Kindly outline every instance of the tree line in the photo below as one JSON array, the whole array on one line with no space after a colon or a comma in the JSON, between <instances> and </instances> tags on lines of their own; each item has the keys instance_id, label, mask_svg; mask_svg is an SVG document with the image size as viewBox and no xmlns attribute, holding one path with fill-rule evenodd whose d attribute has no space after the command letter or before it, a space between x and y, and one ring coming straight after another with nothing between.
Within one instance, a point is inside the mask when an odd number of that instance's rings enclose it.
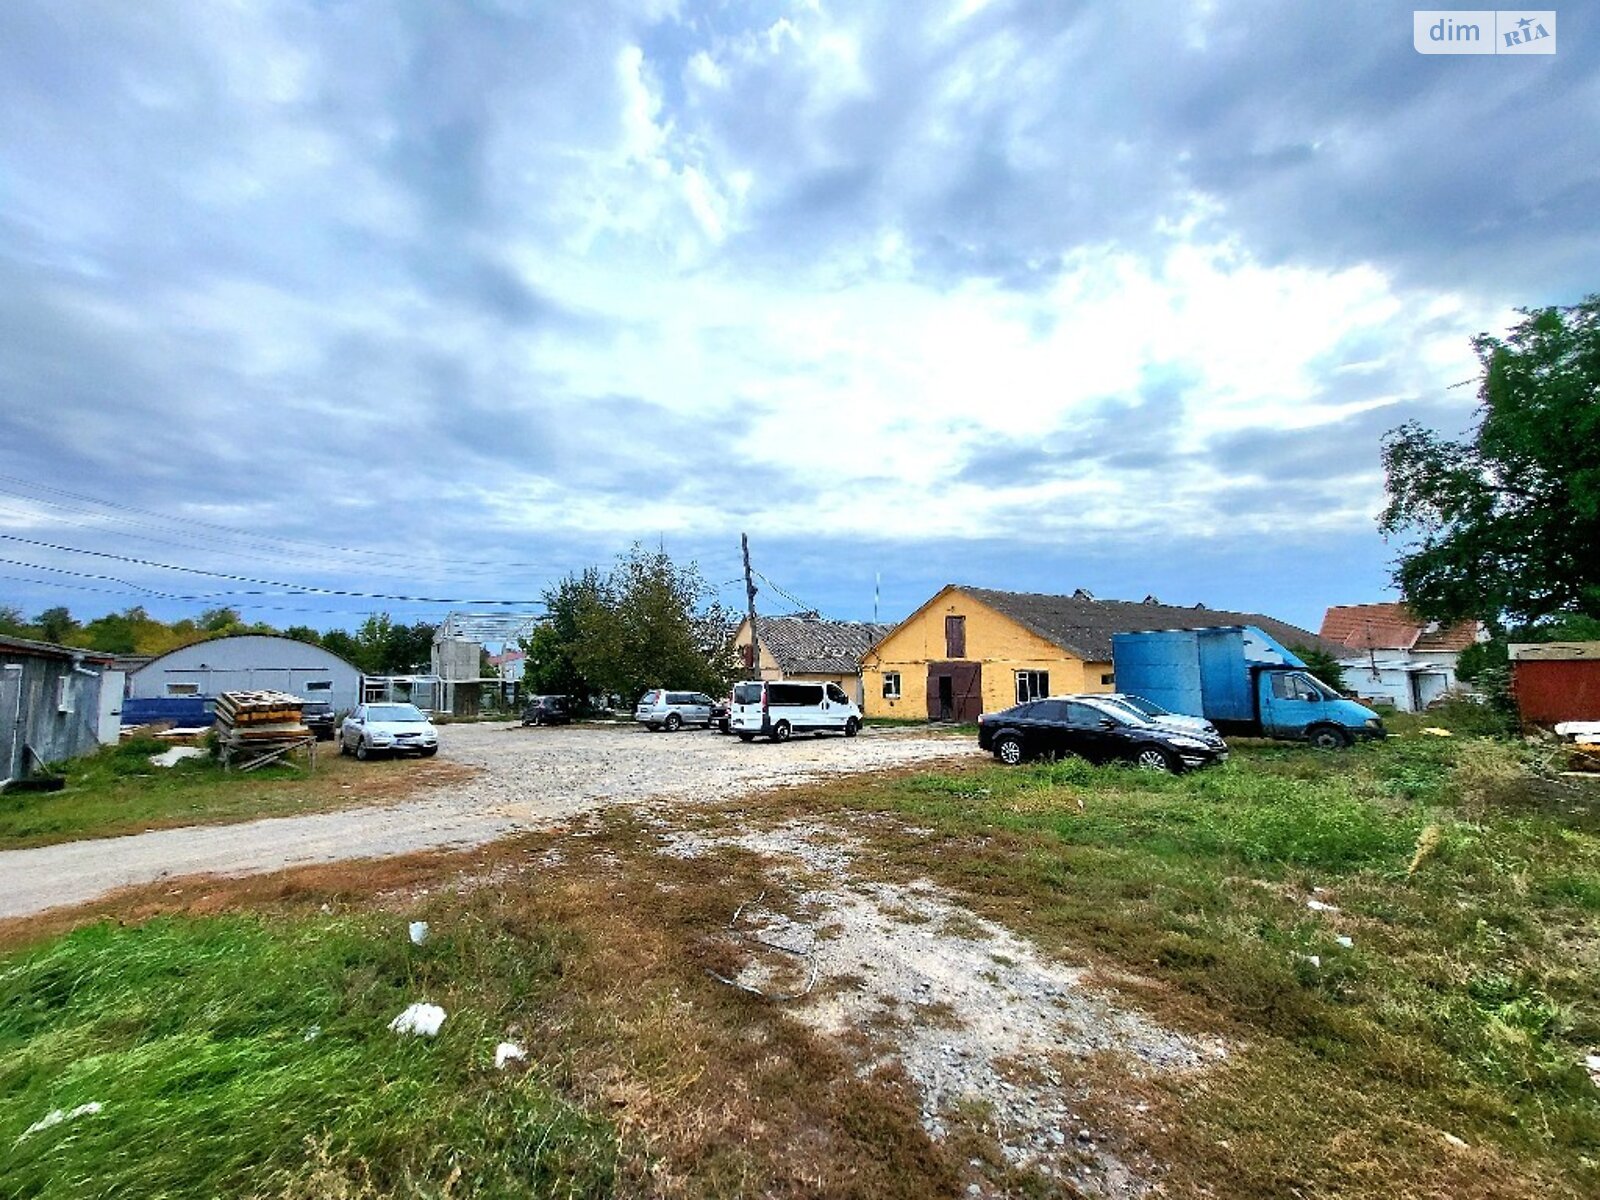
<instances>
[{"instance_id":1,"label":"tree line","mask_svg":"<svg viewBox=\"0 0 1600 1200\"><path fill-rule=\"evenodd\" d=\"M187 645L222 637L246 634L285 636L324 648L352 662L367 674L404 674L428 671L436 625L425 622L397 623L386 613L370 614L354 633L338 628L322 631L301 624L280 629L263 622L246 622L237 610L225 607L206 610L197 617L163 621L139 606L81 622L64 606L50 607L29 620L16 606L0 605L0 633L111 654L156 656Z\"/></svg>"}]
</instances>

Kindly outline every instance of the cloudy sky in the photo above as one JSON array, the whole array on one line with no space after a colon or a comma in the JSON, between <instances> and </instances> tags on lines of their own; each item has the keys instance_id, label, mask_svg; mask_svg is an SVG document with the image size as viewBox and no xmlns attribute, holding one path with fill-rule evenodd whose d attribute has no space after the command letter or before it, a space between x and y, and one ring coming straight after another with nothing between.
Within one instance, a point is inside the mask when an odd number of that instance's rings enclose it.
<instances>
[{"instance_id":1,"label":"cloudy sky","mask_svg":"<svg viewBox=\"0 0 1600 1200\"><path fill-rule=\"evenodd\" d=\"M168 616L227 601L274 623L338 624L377 608L410 619L450 607L381 598L534 599L551 580L643 540L700 563L713 585L737 576L739 531L749 531L760 571L794 597L835 617L871 618L877 573L885 618L902 616L945 581L1262 610L1315 627L1325 605L1384 598L1393 550L1377 537L1380 434L1409 418L1457 433L1473 422L1471 334L1505 327L1516 306L1568 303L1600 287L1600 13L1562 7L1555 56L1418 56L1409 4L1032 0L407 4L9 1L0 6L0 603L98 613L139 601ZM369 596L294 595L286 583ZM795 605L764 585L770 612Z\"/></svg>"}]
</instances>

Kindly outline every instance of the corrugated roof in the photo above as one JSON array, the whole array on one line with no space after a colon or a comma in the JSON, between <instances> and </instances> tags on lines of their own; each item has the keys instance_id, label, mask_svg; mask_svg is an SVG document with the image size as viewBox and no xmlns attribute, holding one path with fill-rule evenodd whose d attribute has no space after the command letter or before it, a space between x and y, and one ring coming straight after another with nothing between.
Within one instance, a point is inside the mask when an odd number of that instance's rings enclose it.
<instances>
[{"instance_id":1,"label":"corrugated roof","mask_svg":"<svg viewBox=\"0 0 1600 1200\"><path fill-rule=\"evenodd\" d=\"M1109 662L1112 658L1112 634L1157 629L1187 629L1241 625L1254 625L1288 648L1298 645L1334 653L1344 648L1309 631L1258 613L1243 613L1199 607L1178 607L1151 602L1096 600L1086 594L1051 595L1009 592L958 585L960 589L1086 662Z\"/></svg>"},{"instance_id":2,"label":"corrugated roof","mask_svg":"<svg viewBox=\"0 0 1600 1200\"><path fill-rule=\"evenodd\" d=\"M1418 617L1402 602L1379 602L1367 604L1331 606L1325 614L1320 632L1323 637L1354 649L1401 649L1419 651L1459 652L1477 642L1480 626L1478 622L1465 620L1447 627L1430 627L1430 623Z\"/></svg>"},{"instance_id":3,"label":"corrugated roof","mask_svg":"<svg viewBox=\"0 0 1600 1200\"><path fill-rule=\"evenodd\" d=\"M64 659L69 661L82 660L104 663L111 663L113 656L102 652L5 635L0 635L0 651L7 651L30 656Z\"/></svg>"},{"instance_id":4,"label":"corrugated roof","mask_svg":"<svg viewBox=\"0 0 1600 1200\"><path fill-rule=\"evenodd\" d=\"M857 674L862 657L869 647L886 635L893 627L889 625L864 622L850 622L794 617L763 617L758 620L758 634L762 645L786 674Z\"/></svg>"}]
</instances>

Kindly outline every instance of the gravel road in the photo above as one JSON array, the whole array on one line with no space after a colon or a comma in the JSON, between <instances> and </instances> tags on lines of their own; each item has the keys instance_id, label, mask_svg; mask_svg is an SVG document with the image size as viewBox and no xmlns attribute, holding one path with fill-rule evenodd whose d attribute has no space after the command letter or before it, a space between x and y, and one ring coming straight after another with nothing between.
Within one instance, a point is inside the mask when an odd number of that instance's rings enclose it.
<instances>
[{"instance_id":1,"label":"gravel road","mask_svg":"<svg viewBox=\"0 0 1600 1200\"><path fill-rule=\"evenodd\" d=\"M703 731L651 734L636 726L531 729L495 724L469 724L441 728L441 757L480 769L476 777L385 805L227 825L189 827L0 853L0 919L89 901L115 889L198 873L247 874L312 863L391 856L429 849L476 845L521 829L544 827L573 814L613 802L723 800L739 794L840 774L976 754L972 741L916 731L864 731L860 737L799 738L783 745L749 743Z\"/></svg>"}]
</instances>

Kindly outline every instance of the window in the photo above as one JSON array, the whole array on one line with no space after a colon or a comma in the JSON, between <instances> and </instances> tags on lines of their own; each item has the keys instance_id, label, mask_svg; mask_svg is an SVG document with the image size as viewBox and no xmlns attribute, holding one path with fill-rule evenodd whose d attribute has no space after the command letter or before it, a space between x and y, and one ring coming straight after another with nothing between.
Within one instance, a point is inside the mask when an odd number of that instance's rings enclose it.
<instances>
[{"instance_id":1,"label":"window","mask_svg":"<svg viewBox=\"0 0 1600 1200\"><path fill-rule=\"evenodd\" d=\"M192 682L168 682L166 686L166 695L170 697L199 695L199 684Z\"/></svg>"},{"instance_id":2,"label":"window","mask_svg":"<svg viewBox=\"0 0 1600 1200\"><path fill-rule=\"evenodd\" d=\"M901 676L899 672L885 672L883 676L883 698L891 700L898 700L901 696Z\"/></svg>"},{"instance_id":3,"label":"window","mask_svg":"<svg viewBox=\"0 0 1600 1200\"><path fill-rule=\"evenodd\" d=\"M966 654L965 616L946 616L945 623L946 657L952 659L964 658Z\"/></svg>"},{"instance_id":4,"label":"window","mask_svg":"<svg viewBox=\"0 0 1600 1200\"><path fill-rule=\"evenodd\" d=\"M741 705L756 705L762 703L762 693L763 685L759 683L740 683L734 689L734 703Z\"/></svg>"},{"instance_id":5,"label":"window","mask_svg":"<svg viewBox=\"0 0 1600 1200\"><path fill-rule=\"evenodd\" d=\"M768 694L769 706L819 706L823 697L823 689L817 685L773 683L768 685Z\"/></svg>"},{"instance_id":6,"label":"window","mask_svg":"<svg viewBox=\"0 0 1600 1200\"><path fill-rule=\"evenodd\" d=\"M848 695L836 684L831 683L826 685L826 691L828 700L837 704L849 704Z\"/></svg>"},{"instance_id":7,"label":"window","mask_svg":"<svg viewBox=\"0 0 1600 1200\"><path fill-rule=\"evenodd\" d=\"M1099 725L1102 720L1107 718L1107 714L1089 705L1078 703L1067 703L1067 722L1071 725L1077 727L1094 727Z\"/></svg>"},{"instance_id":8,"label":"window","mask_svg":"<svg viewBox=\"0 0 1600 1200\"><path fill-rule=\"evenodd\" d=\"M1272 675L1272 690L1274 698L1289 700L1314 701L1322 699L1322 693L1313 686L1309 680L1297 674L1280 673Z\"/></svg>"},{"instance_id":9,"label":"window","mask_svg":"<svg viewBox=\"0 0 1600 1200\"><path fill-rule=\"evenodd\" d=\"M1060 722L1066 721L1068 716L1068 703L1063 701L1043 701L1029 705L1022 714L1030 719L1043 721Z\"/></svg>"},{"instance_id":10,"label":"window","mask_svg":"<svg viewBox=\"0 0 1600 1200\"><path fill-rule=\"evenodd\" d=\"M64 675L57 678L57 708L59 713L68 714L74 711L72 683L73 679L71 675Z\"/></svg>"},{"instance_id":11,"label":"window","mask_svg":"<svg viewBox=\"0 0 1600 1200\"><path fill-rule=\"evenodd\" d=\"M1045 671L1016 671L1015 675L1016 689L1016 700L1020 704L1049 695L1049 674Z\"/></svg>"},{"instance_id":12,"label":"window","mask_svg":"<svg viewBox=\"0 0 1600 1200\"><path fill-rule=\"evenodd\" d=\"M319 692L317 691L331 692L333 685L331 680L308 681L305 686L306 692Z\"/></svg>"},{"instance_id":13,"label":"window","mask_svg":"<svg viewBox=\"0 0 1600 1200\"><path fill-rule=\"evenodd\" d=\"M1115 678L1114 673L1102 673L1100 679L1102 686L1114 686Z\"/></svg>"}]
</instances>

